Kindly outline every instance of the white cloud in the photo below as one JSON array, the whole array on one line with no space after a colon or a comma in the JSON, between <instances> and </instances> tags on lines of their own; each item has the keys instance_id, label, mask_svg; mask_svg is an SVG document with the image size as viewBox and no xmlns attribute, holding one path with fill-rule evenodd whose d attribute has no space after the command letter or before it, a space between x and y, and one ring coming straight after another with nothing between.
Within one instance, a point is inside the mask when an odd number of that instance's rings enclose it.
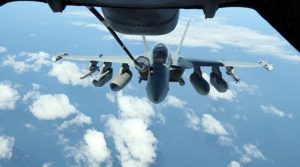
<instances>
[{"instance_id":1,"label":"white cloud","mask_svg":"<svg viewBox=\"0 0 300 167\"><path fill-rule=\"evenodd\" d=\"M259 87L255 85L251 85L246 83L242 81L240 81L240 82L232 84L233 88L239 92L246 92L253 95L255 94L259 94L258 88Z\"/></svg>"},{"instance_id":2,"label":"white cloud","mask_svg":"<svg viewBox=\"0 0 300 167\"><path fill-rule=\"evenodd\" d=\"M102 31L107 31L107 30L102 24L98 23L92 23L80 21L75 21L77 22L73 22L70 24L77 26L87 28L91 28L96 29ZM109 38L110 39L113 39L111 38L110 37L109 35Z\"/></svg>"},{"instance_id":3,"label":"white cloud","mask_svg":"<svg viewBox=\"0 0 300 167\"><path fill-rule=\"evenodd\" d=\"M241 167L240 163L236 161L231 161L229 165L227 166L230 167Z\"/></svg>"},{"instance_id":4,"label":"white cloud","mask_svg":"<svg viewBox=\"0 0 300 167\"><path fill-rule=\"evenodd\" d=\"M87 116L86 115L82 113L78 113L75 117L76 118L70 119L72 120L64 121L59 127L58 125L58 130L63 130L68 128L72 126L79 126L88 125L92 123L92 121L91 117Z\"/></svg>"},{"instance_id":5,"label":"white cloud","mask_svg":"<svg viewBox=\"0 0 300 167\"><path fill-rule=\"evenodd\" d=\"M12 151L13 153L13 149L15 142L15 138L13 137L3 135L1 136L0 137L0 160L6 159L10 159L11 158L13 154Z\"/></svg>"},{"instance_id":6,"label":"white cloud","mask_svg":"<svg viewBox=\"0 0 300 167\"><path fill-rule=\"evenodd\" d=\"M40 90L39 92L41 86L38 84L32 83L32 90L31 90L24 95L23 94L22 101L26 102L31 99L33 98L37 98L40 94Z\"/></svg>"},{"instance_id":7,"label":"white cloud","mask_svg":"<svg viewBox=\"0 0 300 167\"><path fill-rule=\"evenodd\" d=\"M107 126L111 135L114 139L115 146L120 155L120 160L123 167L138 166L144 167L149 165L153 162L156 157L156 145L157 141L152 132L148 128L148 126L143 120L134 118L128 119L118 119L114 117L110 117L107 122Z\"/></svg>"},{"instance_id":8,"label":"white cloud","mask_svg":"<svg viewBox=\"0 0 300 167\"><path fill-rule=\"evenodd\" d=\"M246 115L239 115L238 114L234 115L235 120L236 119L239 119L244 121L248 121L248 119Z\"/></svg>"},{"instance_id":9,"label":"white cloud","mask_svg":"<svg viewBox=\"0 0 300 167\"><path fill-rule=\"evenodd\" d=\"M67 152L67 156L66 154L67 158L68 156L72 156L74 155L73 152L74 154L73 150L74 151L72 146L69 146L70 140L71 139L66 138L64 134L60 133L62 134L58 134L58 144L60 144L64 146L64 151Z\"/></svg>"},{"instance_id":10,"label":"white cloud","mask_svg":"<svg viewBox=\"0 0 300 167\"><path fill-rule=\"evenodd\" d=\"M190 128L195 130L199 130L200 128L200 119L195 113L193 110L186 110L185 115L187 119L186 126Z\"/></svg>"},{"instance_id":11,"label":"white cloud","mask_svg":"<svg viewBox=\"0 0 300 167\"><path fill-rule=\"evenodd\" d=\"M109 135L113 137L116 149L119 153L119 158L123 167L139 166L142 167L148 166L153 163L156 157L156 150L157 140L154 135L149 129L150 122L150 118L154 116L155 112L153 107L151 103L145 98L140 98L133 96L127 96L120 93L117 96L117 101L120 111L119 118L111 115L106 117L107 118L106 125Z\"/></svg>"},{"instance_id":12,"label":"white cloud","mask_svg":"<svg viewBox=\"0 0 300 167\"><path fill-rule=\"evenodd\" d=\"M10 55L6 57L6 59L2 62L2 66L9 66L13 68L17 73L23 73L29 71L33 71L37 72L40 71L43 66L48 66L51 64L50 59L49 61L50 55L47 53L42 51L37 53L25 52L20 53L18 56L14 55ZM20 59L22 60L17 60L17 58Z\"/></svg>"},{"instance_id":13,"label":"white cloud","mask_svg":"<svg viewBox=\"0 0 300 167\"><path fill-rule=\"evenodd\" d=\"M236 98L237 94L234 90L230 89L229 88L226 92L222 93L218 92L209 82L209 75L205 73L202 74L204 75L202 75L205 80L208 81L208 82L210 86L210 91L208 95L208 97L212 99L213 100L226 100L231 102L232 101Z\"/></svg>"},{"instance_id":14,"label":"white cloud","mask_svg":"<svg viewBox=\"0 0 300 167\"><path fill-rule=\"evenodd\" d=\"M49 73L50 76L55 77L57 78L60 83L68 85L80 85L84 87L86 87L90 85L90 80L88 79L80 79L81 74L82 75L81 71L77 65L77 64L71 62L65 61L61 62L63 63L54 63L50 72Z\"/></svg>"},{"instance_id":15,"label":"white cloud","mask_svg":"<svg viewBox=\"0 0 300 167\"><path fill-rule=\"evenodd\" d=\"M118 106L122 117L127 118L136 118L144 120L147 124L150 120L149 119L155 115L155 111L153 105L149 102L147 98L141 98L134 96L127 96L120 92L117 96Z\"/></svg>"},{"instance_id":16,"label":"white cloud","mask_svg":"<svg viewBox=\"0 0 300 167\"><path fill-rule=\"evenodd\" d=\"M27 124L24 124L24 128L25 127L30 130L32 131L36 130L36 127L33 125L29 123L25 123Z\"/></svg>"},{"instance_id":17,"label":"white cloud","mask_svg":"<svg viewBox=\"0 0 300 167\"><path fill-rule=\"evenodd\" d=\"M252 144L245 144L243 147L244 152L245 152L240 159L240 162L244 164L246 164L252 162L252 159L259 159L266 160L266 158L263 154L257 147L258 146L256 146Z\"/></svg>"},{"instance_id":18,"label":"white cloud","mask_svg":"<svg viewBox=\"0 0 300 167\"><path fill-rule=\"evenodd\" d=\"M76 108L71 104L68 97L64 94L47 94L43 95L39 95L36 99L35 98L32 104L29 108L29 110L37 119L42 120L49 120L62 119L67 117L72 114L77 112Z\"/></svg>"},{"instance_id":19,"label":"white cloud","mask_svg":"<svg viewBox=\"0 0 300 167\"><path fill-rule=\"evenodd\" d=\"M262 111L268 114L274 115L275 116L280 117L284 118L282 117L287 117L291 119L293 118L293 114L288 114L276 108L275 106L271 105L261 105L260 107Z\"/></svg>"},{"instance_id":20,"label":"white cloud","mask_svg":"<svg viewBox=\"0 0 300 167\"><path fill-rule=\"evenodd\" d=\"M83 166L98 167L102 165L107 164L104 166L111 166L111 153L108 147L107 146L103 133L94 129L88 129L85 134L84 137L80 143L75 146L70 146L66 147L66 151L69 157L72 156L78 166Z\"/></svg>"},{"instance_id":21,"label":"white cloud","mask_svg":"<svg viewBox=\"0 0 300 167\"><path fill-rule=\"evenodd\" d=\"M53 163L51 162L46 162L41 166L44 167L51 167Z\"/></svg>"},{"instance_id":22,"label":"white cloud","mask_svg":"<svg viewBox=\"0 0 300 167\"><path fill-rule=\"evenodd\" d=\"M16 105L16 103L19 99L20 97L18 91L14 89L10 83L0 82L0 110L11 110L15 109Z\"/></svg>"},{"instance_id":23,"label":"white cloud","mask_svg":"<svg viewBox=\"0 0 300 167\"><path fill-rule=\"evenodd\" d=\"M3 53L7 51L7 48L6 48L2 46L0 46L0 53Z\"/></svg>"},{"instance_id":24,"label":"white cloud","mask_svg":"<svg viewBox=\"0 0 300 167\"><path fill-rule=\"evenodd\" d=\"M21 55L23 56L25 56L29 57L24 61L28 63L34 63L35 66L33 68L34 71L39 71L39 69L40 69L42 65L50 65L51 63L50 59L50 55L48 53L41 51L37 53L27 52L22 52Z\"/></svg>"},{"instance_id":25,"label":"white cloud","mask_svg":"<svg viewBox=\"0 0 300 167\"><path fill-rule=\"evenodd\" d=\"M79 10L74 10L72 11L67 11L62 14L65 14L67 16L75 16L77 19L77 17L86 18L95 18L95 17L91 12Z\"/></svg>"},{"instance_id":26,"label":"white cloud","mask_svg":"<svg viewBox=\"0 0 300 167\"><path fill-rule=\"evenodd\" d=\"M224 146L228 146L232 145L232 139L230 137L226 136L219 136L217 142L219 144Z\"/></svg>"},{"instance_id":27,"label":"white cloud","mask_svg":"<svg viewBox=\"0 0 300 167\"><path fill-rule=\"evenodd\" d=\"M207 106L211 111L217 113L215 112L220 112L225 113L226 112L225 108L221 107L215 106L208 104Z\"/></svg>"},{"instance_id":28,"label":"white cloud","mask_svg":"<svg viewBox=\"0 0 300 167\"><path fill-rule=\"evenodd\" d=\"M224 136L225 135L229 135L229 133L227 131L221 123L221 122L215 119L212 115L208 114L203 114L201 121L201 124L205 132L209 134L216 135Z\"/></svg>"},{"instance_id":29,"label":"white cloud","mask_svg":"<svg viewBox=\"0 0 300 167\"><path fill-rule=\"evenodd\" d=\"M186 102L172 95L168 95L164 101L164 105L180 109L183 109L185 107L186 103Z\"/></svg>"},{"instance_id":30,"label":"white cloud","mask_svg":"<svg viewBox=\"0 0 300 167\"><path fill-rule=\"evenodd\" d=\"M115 103L116 99L114 94L111 92L105 94L106 99L113 103Z\"/></svg>"},{"instance_id":31,"label":"white cloud","mask_svg":"<svg viewBox=\"0 0 300 167\"><path fill-rule=\"evenodd\" d=\"M240 158L240 162L244 164L251 163L252 161L251 157L247 156L248 155L244 155Z\"/></svg>"},{"instance_id":32,"label":"white cloud","mask_svg":"<svg viewBox=\"0 0 300 167\"><path fill-rule=\"evenodd\" d=\"M230 101L230 102L234 100L235 99L237 95L235 91L230 89L228 89L225 93L221 93L217 91L214 87L211 87L210 92L209 91L208 97L212 99L213 100L221 100L219 99Z\"/></svg>"},{"instance_id":33,"label":"white cloud","mask_svg":"<svg viewBox=\"0 0 300 167\"><path fill-rule=\"evenodd\" d=\"M230 136L235 132L234 127L228 124L226 129L224 125L210 114L203 114L201 118L198 117L192 109L187 108L186 110L185 108L185 116L187 120L186 121L186 126L194 130L200 130L200 125L205 133L218 136L217 142L219 145L226 146L232 146L232 139ZM214 109L218 110L215 108L214 108Z\"/></svg>"},{"instance_id":34,"label":"white cloud","mask_svg":"<svg viewBox=\"0 0 300 167\"><path fill-rule=\"evenodd\" d=\"M24 63L26 62L20 61L16 61L16 55L12 55L14 56L10 56L5 59L2 63L2 66L10 66L18 73L22 73L29 70L31 67L31 65Z\"/></svg>"},{"instance_id":35,"label":"white cloud","mask_svg":"<svg viewBox=\"0 0 300 167\"><path fill-rule=\"evenodd\" d=\"M256 146L252 144L245 144L243 147L247 155L248 155L254 158L261 159L265 159L265 157L262 153L257 147L258 146Z\"/></svg>"},{"instance_id":36,"label":"white cloud","mask_svg":"<svg viewBox=\"0 0 300 167\"><path fill-rule=\"evenodd\" d=\"M160 112L159 111L156 115L158 119L156 122L161 124L165 124L166 122L166 117Z\"/></svg>"}]
</instances>

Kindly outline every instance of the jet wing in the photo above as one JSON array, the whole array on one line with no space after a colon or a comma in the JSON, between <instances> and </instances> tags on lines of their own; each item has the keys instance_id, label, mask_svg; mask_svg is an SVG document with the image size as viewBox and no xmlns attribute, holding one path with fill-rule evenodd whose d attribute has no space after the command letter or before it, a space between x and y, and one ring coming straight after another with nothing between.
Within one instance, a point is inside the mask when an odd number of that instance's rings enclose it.
<instances>
[{"instance_id":1,"label":"jet wing","mask_svg":"<svg viewBox=\"0 0 300 167\"><path fill-rule=\"evenodd\" d=\"M269 71L273 70L273 66L265 61L258 61L257 63L247 62L228 61L222 60L210 60L200 59L186 58L180 57L178 60L176 65L174 66L178 66L182 68L188 69L196 67L209 66L215 66L222 67L220 66L227 67L262 67Z\"/></svg>"},{"instance_id":2,"label":"jet wing","mask_svg":"<svg viewBox=\"0 0 300 167\"><path fill-rule=\"evenodd\" d=\"M106 62L117 63L124 64L128 64L130 66L134 67L134 63L133 62L129 57L123 56L101 56L103 55L97 56L70 56L66 53L65 53L58 55L52 58L53 61L56 62L60 60L67 60L84 61L93 61Z\"/></svg>"}]
</instances>

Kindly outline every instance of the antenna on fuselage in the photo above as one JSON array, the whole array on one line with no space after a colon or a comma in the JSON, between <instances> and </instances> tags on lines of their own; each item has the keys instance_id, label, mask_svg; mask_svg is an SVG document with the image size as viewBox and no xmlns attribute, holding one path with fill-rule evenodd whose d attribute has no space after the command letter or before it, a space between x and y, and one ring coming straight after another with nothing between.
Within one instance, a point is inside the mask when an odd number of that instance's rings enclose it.
<instances>
[{"instance_id":1,"label":"antenna on fuselage","mask_svg":"<svg viewBox=\"0 0 300 167\"><path fill-rule=\"evenodd\" d=\"M179 44L177 49L176 52L178 54L180 54L183 43L184 40L189 26L190 24L191 19L188 20L188 21L185 29L182 37Z\"/></svg>"}]
</instances>

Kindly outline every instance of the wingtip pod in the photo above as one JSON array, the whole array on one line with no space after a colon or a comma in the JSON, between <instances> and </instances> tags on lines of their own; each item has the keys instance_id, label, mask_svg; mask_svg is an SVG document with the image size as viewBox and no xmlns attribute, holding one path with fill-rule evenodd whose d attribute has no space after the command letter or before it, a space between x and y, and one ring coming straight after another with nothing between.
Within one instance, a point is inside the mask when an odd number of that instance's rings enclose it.
<instances>
[{"instance_id":1,"label":"wingtip pod","mask_svg":"<svg viewBox=\"0 0 300 167\"><path fill-rule=\"evenodd\" d=\"M261 60L261 61L258 62L262 67L269 71L272 71L274 68L275 67L271 64L270 64L266 61Z\"/></svg>"},{"instance_id":2,"label":"wingtip pod","mask_svg":"<svg viewBox=\"0 0 300 167\"><path fill-rule=\"evenodd\" d=\"M59 54L53 57L52 58L52 62L57 62L62 59L63 59L64 56L68 56L68 53L61 53L63 54Z\"/></svg>"}]
</instances>

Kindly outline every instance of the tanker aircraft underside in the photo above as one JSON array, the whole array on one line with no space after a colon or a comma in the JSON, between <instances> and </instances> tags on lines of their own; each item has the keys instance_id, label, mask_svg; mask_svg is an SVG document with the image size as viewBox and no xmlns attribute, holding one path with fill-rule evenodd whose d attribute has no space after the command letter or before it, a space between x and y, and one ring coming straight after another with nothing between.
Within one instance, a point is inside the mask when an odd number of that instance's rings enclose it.
<instances>
[{"instance_id":1,"label":"tanker aircraft underside","mask_svg":"<svg viewBox=\"0 0 300 167\"><path fill-rule=\"evenodd\" d=\"M232 77L234 81L239 82L239 80L234 71L234 67L263 67L269 71L273 70L273 66L265 61L258 61L257 63L241 62L218 60L211 60L188 58L181 56L181 49L190 21L187 25L176 51L170 52L166 45L162 43L156 44L151 51L144 35L143 37L142 35L145 49L145 53L138 56L132 56L131 54L111 27L106 22L100 13L99 14L95 8L90 7L91 12L103 23L127 54L129 57L123 56L69 56L67 52L53 57L53 61L66 60L90 61L91 63L86 73L82 75L81 80L91 75L96 72L99 71L94 77L92 82L95 87L103 87L108 81L112 79L113 72L112 63L118 63L122 65L118 75L111 81L110 86L111 90L116 91L122 90L130 81L132 77L132 73L129 67L135 67L140 76L139 82L143 81L147 81L146 89L149 100L154 103L159 103L164 100L168 93L169 89L169 82L177 82L182 86L186 84L182 76L185 70L189 69L193 69L193 72L190 76L190 81L197 92L202 95L206 95L210 92L210 87L207 81L203 78L202 74L201 67L211 67L210 80L211 85L219 92L226 92L228 89L228 83L223 79L220 67L225 67L227 74ZM97 62L104 62L100 69Z\"/></svg>"}]
</instances>

